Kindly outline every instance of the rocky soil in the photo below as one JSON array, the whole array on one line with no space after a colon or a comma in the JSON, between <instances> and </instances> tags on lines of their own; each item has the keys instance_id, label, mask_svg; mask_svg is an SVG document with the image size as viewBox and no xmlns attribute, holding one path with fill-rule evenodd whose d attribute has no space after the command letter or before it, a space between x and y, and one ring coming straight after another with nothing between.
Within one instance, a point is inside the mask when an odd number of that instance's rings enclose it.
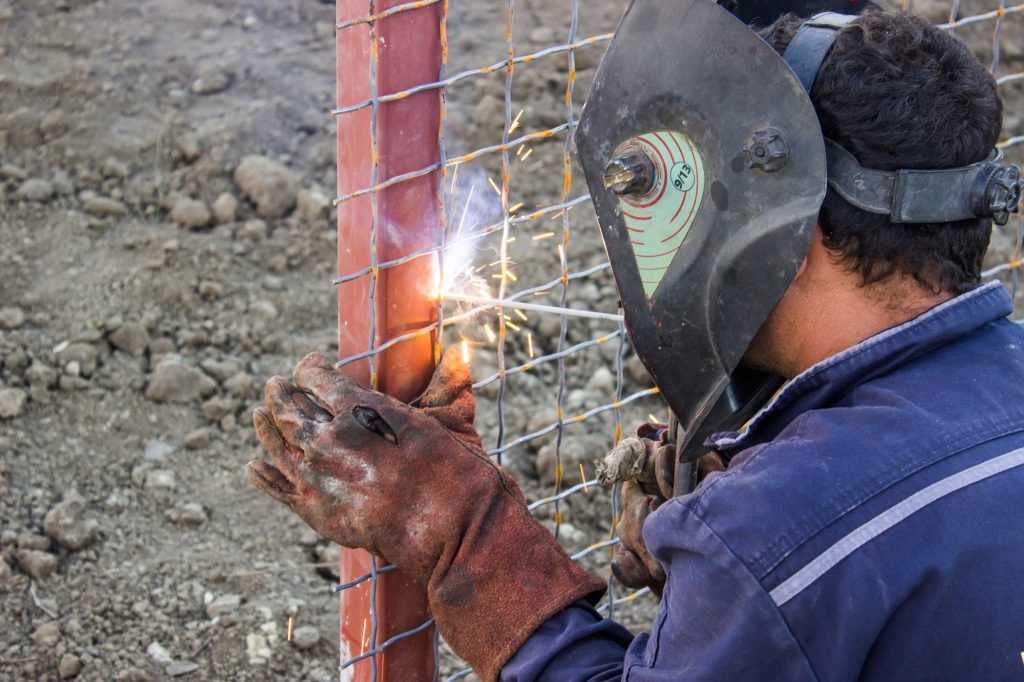
<instances>
[{"instance_id":1,"label":"rocky soil","mask_svg":"<svg viewBox=\"0 0 1024 682\"><path fill-rule=\"evenodd\" d=\"M0 624L0 680L155 680L168 676L199 680L330 680L337 676L336 549L247 485L241 466L258 451L248 415L269 375L286 374L305 352L337 353L334 287L334 125L325 113L334 103L333 6L319 2L64 0L0 0ZM560 459L565 486L576 484L617 433L611 411L567 427L557 459L553 434L513 449L503 458L533 500L553 492ZM614 339L575 354L566 362L565 414L575 415L651 385L638 361ZM449 155L500 142L505 78L499 73L454 85L447 94ZM503 4L451 3L451 72L496 62L505 56ZM518 68L512 90L522 133L543 130L565 122L565 58L548 58ZM557 366L552 363L510 378L503 400L505 442L556 421ZM608 494L591 488L537 512L572 552L607 538L612 509ZM564 136L532 145L532 158L512 157L510 204L549 205L561 199ZM560 274L554 242L529 238L562 228L560 217L522 223L511 251L518 280L512 290L549 282ZM517 53L544 49L568 35L568 8L533 0L516 3ZM499 178L500 158L493 156L461 169L449 202L456 211L475 187L474 217L482 224L497 201L485 178ZM534 315L508 341L508 365L558 348L559 319ZM582 206L570 212L570 271L604 260L591 213ZM614 289L606 272L573 282L567 302L574 307L614 311ZM474 372L483 380L498 366L481 323L451 328L448 340L474 339ZM1016 17L1006 17L1000 74L1024 69L1024 31ZM612 30L620 2L583 3L580 36ZM497 442L497 383L481 387L479 426L488 443ZM578 50L574 100L577 113L601 53L600 46ZM1024 86L1005 86L1007 135L1024 133ZM569 345L615 331L614 322L573 320L566 327ZM644 628L655 604L648 596L617 611L632 628ZM654 397L621 410L624 427L665 411ZM989 264L1010 261L1018 234L1013 228L996 234ZM991 24L961 30L984 59L991 59ZM939 21L948 10L941 3L914 8ZM607 549L589 555L588 565L606 571ZM586 191L574 164L570 197ZM980 10L981 2L964 2L962 14ZM491 241L474 258L490 260ZM446 655L445 672L458 665Z\"/></svg>"}]
</instances>

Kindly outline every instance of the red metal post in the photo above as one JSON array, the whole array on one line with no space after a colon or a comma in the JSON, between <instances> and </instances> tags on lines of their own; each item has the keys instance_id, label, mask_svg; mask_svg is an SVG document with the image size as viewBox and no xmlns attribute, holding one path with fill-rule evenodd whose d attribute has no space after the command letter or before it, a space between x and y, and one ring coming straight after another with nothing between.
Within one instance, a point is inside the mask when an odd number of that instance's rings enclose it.
<instances>
[{"instance_id":1,"label":"red metal post","mask_svg":"<svg viewBox=\"0 0 1024 682\"><path fill-rule=\"evenodd\" d=\"M375 51L376 95L384 95L437 79L442 59L440 28L442 2L384 17L371 26L363 22L337 32L337 83L339 107L371 98L371 62ZM376 136L371 138L372 107L337 116L338 196L370 187L375 162L377 182L436 163L439 159L438 132L441 113L440 91L431 90L396 101L376 105ZM439 216L438 171L424 175L338 205L338 272L343 275L437 244ZM436 262L427 256L338 286L339 357L360 353L402 333L428 325L436 319L436 304L429 295L435 285ZM340 634L344 661L426 621L430 617L424 588L397 570L378 576L376 590L377 633L371 643L370 580L340 593ZM346 365L344 370L359 381L406 401L423 391L433 371L433 335L424 335L377 354L373 364L365 360ZM378 681L422 682L435 679L434 632L431 628L397 642L376 658ZM385 11L403 0L336 0L338 22ZM371 557L367 552L342 550L341 582L363 576L371 571ZM369 681L375 664L368 658L347 669L345 679ZM377 277L371 304L371 280ZM372 50L371 35L378 47Z\"/></svg>"}]
</instances>

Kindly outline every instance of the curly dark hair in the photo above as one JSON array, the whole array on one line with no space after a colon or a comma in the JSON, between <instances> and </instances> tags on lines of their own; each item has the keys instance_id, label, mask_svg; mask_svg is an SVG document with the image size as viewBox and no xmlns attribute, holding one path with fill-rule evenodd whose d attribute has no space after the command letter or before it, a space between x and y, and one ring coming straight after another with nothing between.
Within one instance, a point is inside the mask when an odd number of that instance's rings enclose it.
<instances>
[{"instance_id":1,"label":"curly dark hair","mask_svg":"<svg viewBox=\"0 0 1024 682\"><path fill-rule=\"evenodd\" d=\"M820 70L810 95L825 135L850 151L864 167L882 170L951 168L982 161L990 154L1000 134L1002 109L993 78L959 40L910 14L869 11L841 30ZM936 293L962 293L979 283L982 260L991 235L991 221L984 219L922 224L894 224L887 217L854 208L829 188L819 216L825 246L867 285L898 275L908 276ZM780 54L786 49L803 19L788 14L758 33Z\"/></svg>"}]
</instances>

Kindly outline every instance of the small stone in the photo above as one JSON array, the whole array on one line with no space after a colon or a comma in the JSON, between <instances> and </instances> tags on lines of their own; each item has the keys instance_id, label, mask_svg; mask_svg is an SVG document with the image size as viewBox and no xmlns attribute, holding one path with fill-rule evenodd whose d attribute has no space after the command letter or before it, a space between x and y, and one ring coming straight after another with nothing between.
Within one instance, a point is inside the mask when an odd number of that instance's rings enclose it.
<instances>
[{"instance_id":1,"label":"small stone","mask_svg":"<svg viewBox=\"0 0 1024 682\"><path fill-rule=\"evenodd\" d=\"M51 140L64 134L68 130L67 115L62 111L58 110L54 110L46 113L40 121L39 129L45 140Z\"/></svg>"},{"instance_id":2,"label":"small stone","mask_svg":"<svg viewBox=\"0 0 1024 682\"><path fill-rule=\"evenodd\" d=\"M176 486L176 478L173 470L165 469L151 469L145 473L143 488L147 490L158 491L172 491Z\"/></svg>"},{"instance_id":3,"label":"small stone","mask_svg":"<svg viewBox=\"0 0 1024 682\"><path fill-rule=\"evenodd\" d=\"M317 628L311 625L305 625L295 628L292 634L292 643L298 650L307 650L313 648L320 640L320 634Z\"/></svg>"},{"instance_id":4,"label":"small stone","mask_svg":"<svg viewBox=\"0 0 1024 682\"><path fill-rule=\"evenodd\" d=\"M312 134L317 132L323 128L325 118L324 114L321 110L314 108L310 108L303 111L299 116L298 127L300 131Z\"/></svg>"},{"instance_id":5,"label":"small stone","mask_svg":"<svg viewBox=\"0 0 1024 682\"><path fill-rule=\"evenodd\" d=\"M538 453L535 462L536 473L542 485L549 486L553 484L556 478L558 464L561 463L563 480L573 480L579 483L579 467L581 463L588 469L592 467L593 461L604 455L608 451L606 446L593 437L584 436L563 440L556 459L555 442L550 442L543 446Z\"/></svg>"},{"instance_id":6,"label":"small stone","mask_svg":"<svg viewBox=\"0 0 1024 682\"><path fill-rule=\"evenodd\" d=\"M196 527L200 526L208 520L207 514L201 504L192 502L186 503L179 502L172 508L165 511L165 516L170 522L190 527Z\"/></svg>"},{"instance_id":7,"label":"small stone","mask_svg":"<svg viewBox=\"0 0 1024 682\"><path fill-rule=\"evenodd\" d=\"M94 519L82 518L86 507L86 500L75 491L71 491L65 496L64 500L49 511L46 515L44 521L44 530L62 546L73 551L80 550L93 543L100 531L99 523Z\"/></svg>"},{"instance_id":8,"label":"small stone","mask_svg":"<svg viewBox=\"0 0 1024 682\"><path fill-rule=\"evenodd\" d=\"M145 327L141 324L133 322L130 322L119 325L109 337L110 343L117 349L135 356L142 356L145 352L150 340L149 335Z\"/></svg>"},{"instance_id":9,"label":"small stone","mask_svg":"<svg viewBox=\"0 0 1024 682\"><path fill-rule=\"evenodd\" d=\"M64 368L64 372L71 377L77 377L81 375L81 365L76 359L71 361L67 362Z\"/></svg>"},{"instance_id":10,"label":"small stone","mask_svg":"<svg viewBox=\"0 0 1024 682\"><path fill-rule=\"evenodd\" d=\"M0 178L7 180L13 180L22 181L28 178L28 172L16 165L7 163L0 165Z\"/></svg>"},{"instance_id":11,"label":"small stone","mask_svg":"<svg viewBox=\"0 0 1024 682\"><path fill-rule=\"evenodd\" d=\"M105 499L103 504L105 509L112 512L118 513L127 509L130 504L130 498L128 492L123 490L115 490Z\"/></svg>"},{"instance_id":12,"label":"small stone","mask_svg":"<svg viewBox=\"0 0 1024 682\"><path fill-rule=\"evenodd\" d=\"M98 196L94 196L85 201L83 208L88 214L98 217L120 217L126 215L128 211L127 207L119 201L110 198Z\"/></svg>"},{"instance_id":13,"label":"small stone","mask_svg":"<svg viewBox=\"0 0 1024 682\"><path fill-rule=\"evenodd\" d=\"M207 332L201 329L190 329L179 332L178 342L179 346L190 348L201 348L207 345L209 338Z\"/></svg>"},{"instance_id":14,"label":"small stone","mask_svg":"<svg viewBox=\"0 0 1024 682\"><path fill-rule=\"evenodd\" d=\"M0 390L0 418L8 419L18 416L22 412L27 399L28 395L24 390L16 388L4 388Z\"/></svg>"},{"instance_id":15,"label":"small stone","mask_svg":"<svg viewBox=\"0 0 1024 682\"><path fill-rule=\"evenodd\" d=\"M7 329L15 329L20 327L24 324L26 317L21 308L13 306L0 308L0 328Z\"/></svg>"},{"instance_id":16,"label":"small stone","mask_svg":"<svg viewBox=\"0 0 1024 682\"><path fill-rule=\"evenodd\" d=\"M484 95L475 105L471 114L471 119L478 127L486 129L492 129L497 126L500 127L499 120L503 123L504 118L501 114L504 109L504 101L493 95Z\"/></svg>"},{"instance_id":17,"label":"small stone","mask_svg":"<svg viewBox=\"0 0 1024 682\"><path fill-rule=\"evenodd\" d=\"M187 661L174 661L165 667L165 673L171 677L176 677L188 674L198 670L199 665L193 662Z\"/></svg>"},{"instance_id":18,"label":"small stone","mask_svg":"<svg viewBox=\"0 0 1024 682\"><path fill-rule=\"evenodd\" d=\"M194 133L188 132L179 137L177 141L177 147L182 156L185 161L191 163L198 159L201 154L201 146L198 138Z\"/></svg>"},{"instance_id":19,"label":"small stone","mask_svg":"<svg viewBox=\"0 0 1024 682\"><path fill-rule=\"evenodd\" d=\"M183 442L186 449L193 450L197 450L206 447L210 442L215 432L208 427L203 427L195 430L186 435Z\"/></svg>"},{"instance_id":20,"label":"small stone","mask_svg":"<svg viewBox=\"0 0 1024 682\"><path fill-rule=\"evenodd\" d=\"M241 604L241 597L236 594L229 594L219 596L206 605L206 613L209 618L221 617L232 614L237 611Z\"/></svg>"},{"instance_id":21,"label":"small stone","mask_svg":"<svg viewBox=\"0 0 1024 682\"><path fill-rule=\"evenodd\" d=\"M154 641L148 645L146 652L147 655L153 663L161 666L165 666L171 663L173 659L169 651L158 642Z\"/></svg>"},{"instance_id":22,"label":"small stone","mask_svg":"<svg viewBox=\"0 0 1024 682\"><path fill-rule=\"evenodd\" d=\"M314 547L318 544L320 537L318 533L310 528L304 528L300 534L298 543L306 547Z\"/></svg>"},{"instance_id":23,"label":"small stone","mask_svg":"<svg viewBox=\"0 0 1024 682\"><path fill-rule=\"evenodd\" d=\"M268 643L266 637L257 633L249 633L246 637L246 647L249 663L252 665L261 665L266 663L270 658L272 653Z\"/></svg>"},{"instance_id":24,"label":"small stone","mask_svg":"<svg viewBox=\"0 0 1024 682\"><path fill-rule=\"evenodd\" d=\"M59 390L70 392L81 391L89 388L89 381L78 376L70 376L65 374L60 376L58 383Z\"/></svg>"},{"instance_id":25,"label":"small stone","mask_svg":"<svg viewBox=\"0 0 1024 682\"><path fill-rule=\"evenodd\" d=\"M586 390L601 395L609 395L614 392L616 384L616 378L612 372L606 367L597 367L585 385Z\"/></svg>"},{"instance_id":26,"label":"small stone","mask_svg":"<svg viewBox=\"0 0 1024 682\"><path fill-rule=\"evenodd\" d=\"M145 392L146 397L156 402L168 402L186 404L210 395L216 391L217 383L199 369L187 363L180 356L169 355L160 361L149 377L149 382Z\"/></svg>"},{"instance_id":27,"label":"small stone","mask_svg":"<svg viewBox=\"0 0 1024 682\"><path fill-rule=\"evenodd\" d=\"M249 311L251 315L269 320L275 320L279 314L277 307L271 302L266 300L257 300L250 304Z\"/></svg>"},{"instance_id":28,"label":"small stone","mask_svg":"<svg viewBox=\"0 0 1024 682\"><path fill-rule=\"evenodd\" d=\"M224 293L223 286L216 282L204 280L199 282L197 289L199 295L202 299L210 301L217 300L223 297Z\"/></svg>"},{"instance_id":29,"label":"small stone","mask_svg":"<svg viewBox=\"0 0 1024 682\"><path fill-rule=\"evenodd\" d=\"M2 555L0 555L0 586L9 579L12 573L11 569L9 565Z\"/></svg>"},{"instance_id":30,"label":"small stone","mask_svg":"<svg viewBox=\"0 0 1024 682\"><path fill-rule=\"evenodd\" d=\"M19 549L15 555L19 566L25 573L38 580L44 580L56 571L58 564L57 558L53 555L43 551L37 550Z\"/></svg>"},{"instance_id":31,"label":"small stone","mask_svg":"<svg viewBox=\"0 0 1024 682\"><path fill-rule=\"evenodd\" d=\"M194 230L207 226L210 221L210 213L204 202L186 197L179 197L175 202L171 211L170 216L173 221L186 228Z\"/></svg>"},{"instance_id":32,"label":"small stone","mask_svg":"<svg viewBox=\"0 0 1024 682\"><path fill-rule=\"evenodd\" d=\"M201 407L201 411L203 415L207 420L215 422L232 413L237 409L238 403L235 398L224 396L214 396L203 403Z\"/></svg>"},{"instance_id":33,"label":"small stone","mask_svg":"<svg viewBox=\"0 0 1024 682\"><path fill-rule=\"evenodd\" d=\"M243 158L234 172L234 179L244 193L256 203L259 215L263 217L275 218L284 216L295 204L299 188L298 179L295 173L276 161L263 156L250 155Z\"/></svg>"},{"instance_id":34,"label":"small stone","mask_svg":"<svg viewBox=\"0 0 1024 682\"><path fill-rule=\"evenodd\" d=\"M102 169L105 178L126 178L130 175L130 170L127 164L120 160L114 157L109 157L104 161Z\"/></svg>"},{"instance_id":35,"label":"small stone","mask_svg":"<svg viewBox=\"0 0 1024 682\"><path fill-rule=\"evenodd\" d=\"M155 464L162 464L166 462L168 456L174 452L174 446L162 441L158 439L151 439L146 441L144 448L143 455L144 461Z\"/></svg>"},{"instance_id":36,"label":"small stone","mask_svg":"<svg viewBox=\"0 0 1024 682\"><path fill-rule=\"evenodd\" d=\"M60 195L68 195L73 193L75 188L70 176L64 169L58 169L53 172L52 180L56 193Z\"/></svg>"},{"instance_id":37,"label":"small stone","mask_svg":"<svg viewBox=\"0 0 1024 682\"><path fill-rule=\"evenodd\" d=\"M18 548L25 549L41 550L44 551L49 550L51 543L50 539L47 535L42 535L26 531L24 531L18 534L17 541Z\"/></svg>"},{"instance_id":38,"label":"small stone","mask_svg":"<svg viewBox=\"0 0 1024 682\"><path fill-rule=\"evenodd\" d=\"M225 389L231 394L238 397L244 397L250 393L253 385L253 378L248 374L243 372L239 372L228 378L224 383Z\"/></svg>"},{"instance_id":39,"label":"small stone","mask_svg":"<svg viewBox=\"0 0 1024 682\"><path fill-rule=\"evenodd\" d=\"M77 361L79 369L78 373L68 372L73 376L79 374L87 377L92 375L95 371L97 367L99 356L99 352L97 347L91 343L76 342L70 344L59 354L61 361L66 364Z\"/></svg>"},{"instance_id":40,"label":"small stone","mask_svg":"<svg viewBox=\"0 0 1024 682\"><path fill-rule=\"evenodd\" d=\"M49 621L39 626L32 634L32 639L36 646L45 649L53 648L60 639L61 633L59 622L54 621Z\"/></svg>"},{"instance_id":41,"label":"small stone","mask_svg":"<svg viewBox=\"0 0 1024 682\"><path fill-rule=\"evenodd\" d=\"M213 65L205 65L199 68L196 79L191 86L192 91L196 94L203 95L213 94L224 91L231 85L233 78L230 73Z\"/></svg>"},{"instance_id":42,"label":"small stone","mask_svg":"<svg viewBox=\"0 0 1024 682\"><path fill-rule=\"evenodd\" d=\"M151 362L158 364L162 357L175 352L177 347L172 339L165 337L158 337L151 340L148 346L148 351L151 357Z\"/></svg>"},{"instance_id":43,"label":"small stone","mask_svg":"<svg viewBox=\"0 0 1024 682\"><path fill-rule=\"evenodd\" d=\"M224 381L235 374L242 371L242 363L236 359L230 358L219 360L210 358L199 363L203 370L220 381Z\"/></svg>"},{"instance_id":44,"label":"small stone","mask_svg":"<svg viewBox=\"0 0 1024 682\"><path fill-rule=\"evenodd\" d=\"M633 355L625 361L624 366L626 372L636 383L642 387L650 387L655 384L648 371L638 356Z\"/></svg>"},{"instance_id":45,"label":"small stone","mask_svg":"<svg viewBox=\"0 0 1024 682\"><path fill-rule=\"evenodd\" d=\"M320 220L327 209L330 205L330 200L324 192L320 188L314 187L299 191L297 195L297 200L296 217L303 222L314 222Z\"/></svg>"},{"instance_id":46,"label":"small stone","mask_svg":"<svg viewBox=\"0 0 1024 682\"><path fill-rule=\"evenodd\" d=\"M58 673L61 679L70 679L76 677L83 668L83 664L79 657L71 653L66 653L62 655L58 664Z\"/></svg>"},{"instance_id":47,"label":"small stone","mask_svg":"<svg viewBox=\"0 0 1024 682\"><path fill-rule=\"evenodd\" d=\"M263 242L269 236L269 229L265 221L258 219L247 221L237 230L237 238L253 243Z\"/></svg>"},{"instance_id":48,"label":"small stone","mask_svg":"<svg viewBox=\"0 0 1024 682\"><path fill-rule=\"evenodd\" d=\"M34 360L32 364L25 372L25 379L33 389L39 388L46 389L52 388L56 385L58 378L58 374L55 369L43 363L38 360Z\"/></svg>"},{"instance_id":49,"label":"small stone","mask_svg":"<svg viewBox=\"0 0 1024 682\"><path fill-rule=\"evenodd\" d=\"M45 202L51 199L54 193L54 187L49 181L37 178L32 178L22 182L17 191L19 197L28 201L39 202Z\"/></svg>"},{"instance_id":50,"label":"small stone","mask_svg":"<svg viewBox=\"0 0 1024 682\"><path fill-rule=\"evenodd\" d=\"M529 36L529 40L535 43L551 43L555 40L556 36L554 29L547 26L538 26L530 31Z\"/></svg>"},{"instance_id":51,"label":"small stone","mask_svg":"<svg viewBox=\"0 0 1024 682\"><path fill-rule=\"evenodd\" d=\"M213 213L217 224L235 223L237 210L238 202L233 194L226 192L222 192L212 204Z\"/></svg>"}]
</instances>

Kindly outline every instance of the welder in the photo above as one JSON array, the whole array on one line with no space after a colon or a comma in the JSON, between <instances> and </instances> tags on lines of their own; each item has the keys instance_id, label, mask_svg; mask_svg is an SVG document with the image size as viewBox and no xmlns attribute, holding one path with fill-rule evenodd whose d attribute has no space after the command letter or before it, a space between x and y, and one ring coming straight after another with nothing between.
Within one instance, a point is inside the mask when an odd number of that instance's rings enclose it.
<instances>
[{"instance_id":1,"label":"welder","mask_svg":"<svg viewBox=\"0 0 1024 682\"><path fill-rule=\"evenodd\" d=\"M1011 320L1012 298L999 282L981 284L980 269L994 223L1002 226L1019 207L1021 172L997 151L1002 109L992 77L954 37L907 13L785 15L757 32L711 0L633 0L602 62L575 136L633 344L676 417L671 425L645 424L604 463L603 476L622 483L624 512L614 570L630 586L651 585L663 595L652 630L637 636L593 610L606 585L570 560L549 532L529 515L518 485L487 456L476 433L470 375L455 353L446 353L428 390L410 406L360 387L315 353L300 361L292 382L273 377L253 423L273 462L252 461L246 471L251 483L295 511L320 534L342 545L368 549L425 583L436 624L448 643L486 680L1005 680L1024 677L1024 331Z\"/></svg>"}]
</instances>

